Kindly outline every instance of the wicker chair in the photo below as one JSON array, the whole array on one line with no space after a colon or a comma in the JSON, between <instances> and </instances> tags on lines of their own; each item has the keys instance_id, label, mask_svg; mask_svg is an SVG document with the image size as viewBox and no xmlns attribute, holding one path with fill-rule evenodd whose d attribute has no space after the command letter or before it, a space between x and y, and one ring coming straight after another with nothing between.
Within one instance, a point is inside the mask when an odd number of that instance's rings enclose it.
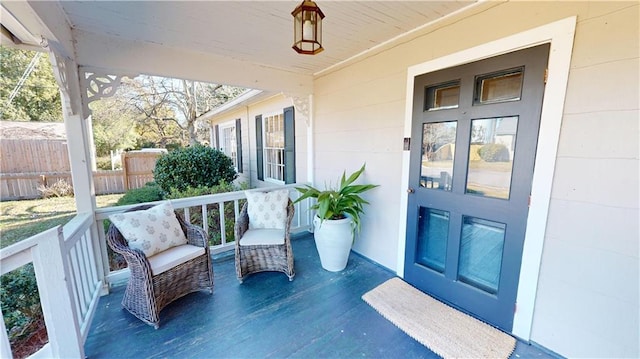
<instances>
[{"instance_id":1,"label":"wicker chair","mask_svg":"<svg viewBox=\"0 0 640 359\"><path fill-rule=\"evenodd\" d=\"M131 273L122 302L123 307L139 319L158 330L159 324L159 313L166 306L175 300L187 294L205 289L213 293L213 273L207 235L201 228L187 224L180 215L175 214L187 239L188 244L204 248L204 254L177 265L157 275L153 275L150 263L142 251L129 248L127 242L115 225L111 224L107 234L107 241L110 247L125 258ZM126 212L149 209L152 205L143 205L131 209Z\"/></svg>"},{"instance_id":2,"label":"wicker chair","mask_svg":"<svg viewBox=\"0 0 640 359\"><path fill-rule=\"evenodd\" d=\"M254 273L266 271L274 271L281 272L287 275L291 282L295 276L294 267L294 258L291 246L290 237L290 228L294 213L294 207L292 201L288 200L287 215L284 233L284 239L282 244L259 244L243 245L242 238L249 228L249 218L247 209L248 203L244 204L235 225L235 261L237 277L241 284L247 276ZM261 231L255 229L251 231Z\"/></svg>"}]
</instances>

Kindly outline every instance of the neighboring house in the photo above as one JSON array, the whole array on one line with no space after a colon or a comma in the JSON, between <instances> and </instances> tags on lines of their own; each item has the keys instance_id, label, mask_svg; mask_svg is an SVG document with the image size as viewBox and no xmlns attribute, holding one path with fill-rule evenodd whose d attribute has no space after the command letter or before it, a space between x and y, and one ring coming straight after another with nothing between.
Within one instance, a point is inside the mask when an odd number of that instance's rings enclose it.
<instances>
[{"instance_id":1,"label":"neighboring house","mask_svg":"<svg viewBox=\"0 0 640 359\"><path fill-rule=\"evenodd\" d=\"M76 59L56 58L74 69L66 79L101 68L108 74L150 73L261 88L207 115L213 129L212 144L234 158L242 179L255 188L293 182L320 185L334 183L343 172L368 164L361 181L381 185L365 195L369 203L354 250L422 289L520 338L568 357L640 357L639 150L640 2L488 2L458 4L461 8L377 43L354 31L354 40L331 28L331 6L337 15L342 2L327 2L326 45L364 46L350 57L342 58L329 51L303 60L268 40L283 26L278 16L244 25L245 30L262 29L267 46L248 41L238 45L198 47L191 40L205 41L200 31L176 37L173 31L143 31L147 27L125 26L122 36L108 34L118 30L98 21L90 8L70 3L51 9L39 2L25 17L35 16L61 40L52 49L74 42ZM452 180L444 187L421 180L431 169L422 136L443 123L455 132L455 158L438 162L437 172ZM481 143L506 142L515 126L517 139L509 165L470 164L472 135L484 132ZM83 87L72 80L73 91L65 92L76 111L67 117L69 127L82 136L85 127L77 89ZM90 193L91 183L79 172L74 178ZM215 15L228 13L211 11L206 25L216 24ZM80 136L71 145L81 149L88 141ZM78 21L60 33L66 17ZM78 206L91 210L91 196ZM505 117L517 125L498 126ZM190 52L178 47L186 43L194 46ZM82 157L72 159L81 167ZM272 22L281 26L259 27Z\"/></svg>"}]
</instances>

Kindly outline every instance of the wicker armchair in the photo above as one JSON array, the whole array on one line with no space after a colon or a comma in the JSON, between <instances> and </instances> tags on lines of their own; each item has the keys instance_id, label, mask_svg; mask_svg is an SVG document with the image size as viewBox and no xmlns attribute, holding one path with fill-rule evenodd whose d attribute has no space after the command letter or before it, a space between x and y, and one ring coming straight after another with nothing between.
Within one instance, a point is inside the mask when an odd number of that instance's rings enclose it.
<instances>
[{"instance_id":1,"label":"wicker armchair","mask_svg":"<svg viewBox=\"0 0 640 359\"><path fill-rule=\"evenodd\" d=\"M290 199L287 206L287 216L282 243L278 244L243 244L243 237L249 229L248 203L244 204L235 225L235 261L237 277L241 284L247 276L254 273L266 271L274 271L281 272L287 275L291 282L295 276L294 267L294 258L290 240L290 228L294 213L294 206ZM262 231L259 229L253 229L250 231Z\"/></svg>"},{"instance_id":2,"label":"wicker armchair","mask_svg":"<svg viewBox=\"0 0 640 359\"><path fill-rule=\"evenodd\" d=\"M158 330L159 324L159 312L171 302L187 294L205 289L213 293L213 273L207 235L201 228L187 224L179 215L175 214L187 239L187 244L179 247L184 247L190 245L204 248L204 253L192 259L183 262L157 275L152 272L152 265L142 251L130 248L126 240L115 225L111 224L107 234L107 241L110 247L125 258L131 273L122 302L123 307L139 319ZM142 205L126 211L133 211L144 210L152 207L152 205ZM152 258L160 254L155 254Z\"/></svg>"}]
</instances>

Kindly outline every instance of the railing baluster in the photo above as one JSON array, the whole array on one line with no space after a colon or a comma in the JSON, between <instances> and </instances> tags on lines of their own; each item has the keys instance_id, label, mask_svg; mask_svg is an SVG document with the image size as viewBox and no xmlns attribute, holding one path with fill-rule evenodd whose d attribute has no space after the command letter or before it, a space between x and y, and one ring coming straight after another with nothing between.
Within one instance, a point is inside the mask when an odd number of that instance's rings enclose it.
<instances>
[{"instance_id":1,"label":"railing baluster","mask_svg":"<svg viewBox=\"0 0 640 359\"><path fill-rule=\"evenodd\" d=\"M202 227L207 234L209 233L208 215L208 211L206 203L201 206L202 220Z\"/></svg>"},{"instance_id":2,"label":"railing baluster","mask_svg":"<svg viewBox=\"0 0 640 359\"><path fill-rule=\"evenodd\" d=\"M184 207L184 219L186 223L191 224L190 216L190 212L188 207Z\"/></svg>"},{"instance_id":3,"label":"railing baluster","mask_svg":"<svg viewBox=\"0 0 640 359\"><path fill-rule=\"evenodd\" d=\"M91 241L90 229L88 229L83 235L82 239L87 249L88 262L87 264L90 270L90 277L93 281L93 283L97 283L99 280L97 270L98 265L97 264L95 256L93 251L93 247Z\"/></svg>"},{"instance_id":4,"label":"railing baluster","mask_svg":"<svg viewBox=\"0 0 640 359\"><path fill-rule=\"evenodd\" d=\"M221 245L225 245L226 243L226 232L225 219L224 206L224 202L220 202L218 203L219 209L220 225L221 231L220 229L221 235Z\"/></svg>"},{"instance_id":5,"label":"railing baluster","mask_svg":"<svg viewBox=\"0 0 640 359\"><path fill-rule=\"evenodd\" d=\"M84 234L81 234L76 246L79 247L80 259L80 270L84 280L83 283L85 298L83 308L86 308L91 299L92 287L91 271L88 267L88 253L84 239Z\"/></svg>"},{"instance_id":6,"label":"railing baluster","mask_svg":"<svg viewBox=\"0 0 640 359\"><path fill-rule=\"evenodd\" d=\"M0 322L0 358L13 358L11 351L10 342L8 337L8 333L3 318ZM4 317L0 307L0 316Z\"/></svg>"},{"instance_id":7,"label":"railing baluster","mask_svg":"<svg viewBox=\"0 0 640 359\"><path fill-rule=\"evenodd\" d=\"M81 301L80 294L79 281L77 275L78 270L74 268L75 265L73 257L71 252L68 252L65 258L71 273L70 277L69 277L71 285L71 291L74 298L73 302L74 302L76 309L76 313L81 313L82 309L81 308Z\"/></svg>"},{"instance_id":8,"label":"railing baluster","mask_svg":"<svg viewBox=\"0 0 640 359\"><path fill-rule=\"evenodd\" d=\"M237 222L239 215L240 211L239 206L239 200L237 199L235 200L234 201L234 206L235 222Z\"/></svg>"}]
</instances>

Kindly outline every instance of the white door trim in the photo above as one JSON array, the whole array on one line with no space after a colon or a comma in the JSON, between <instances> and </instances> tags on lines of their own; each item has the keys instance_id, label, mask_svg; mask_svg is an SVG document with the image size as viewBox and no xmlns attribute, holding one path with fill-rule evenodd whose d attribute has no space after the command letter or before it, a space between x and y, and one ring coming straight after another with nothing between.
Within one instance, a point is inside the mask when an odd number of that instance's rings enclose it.
<instances>
[{"instance_id":1,"label":"white door trim","mask_svg":"<svg viewBox=\"0 0 640 359\"><path fill-rule=\"evenodd\" d=\"M530 339L541 260L558 145L575 32L576 17L574 16L452 54L409 67L407 73L404 134L405 138L411 136L414 78L419 75L484 59L545 43L550 43L548 74L541 114L541 119L532 188L532 198L528 216L518 289L512 334L526 341ZM407 190L409 179L409 151L404 151L402 169L401 210L399 236L397 275L404 277L404 260L406 240ZM413 145L419 145L419 139L412 139Z\"/></svg>"}]
</instances>

